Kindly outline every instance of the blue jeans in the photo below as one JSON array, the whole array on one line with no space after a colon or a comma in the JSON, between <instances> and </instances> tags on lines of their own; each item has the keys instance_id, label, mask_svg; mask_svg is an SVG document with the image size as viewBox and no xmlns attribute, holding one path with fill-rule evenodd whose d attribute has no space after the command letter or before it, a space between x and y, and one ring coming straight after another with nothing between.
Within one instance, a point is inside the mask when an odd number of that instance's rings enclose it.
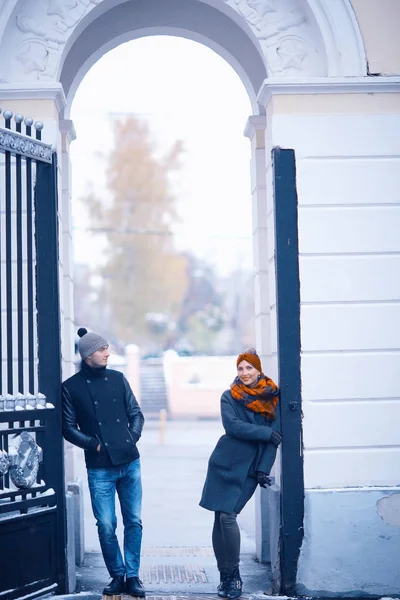
<instances>
[{"instance_id":1,"label":"blue jeans","mask_svg":"<svg viewBox=\"0 0 400 600\"><path fill-rule=\"evenodd\" d=\"M142 497L142 488L140 466L140 458L123 465L106 468L98 468L88 469L88 480L93 512L97 522L98 533L104 561L111 577L124 575L128 577L139 576L139 571L142 535L141 507ZM124 563L116 534L117 519L115 509L115 494L116 490L119 497L124 526L124 549L125 563Z\"/></svg>"}]
</instances>

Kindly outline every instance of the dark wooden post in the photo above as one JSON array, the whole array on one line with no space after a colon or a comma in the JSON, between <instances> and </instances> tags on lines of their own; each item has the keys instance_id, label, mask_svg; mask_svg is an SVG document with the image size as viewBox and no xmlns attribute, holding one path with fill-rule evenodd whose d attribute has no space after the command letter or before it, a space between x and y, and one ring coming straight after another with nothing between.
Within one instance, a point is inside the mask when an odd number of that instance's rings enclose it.
<instances>
[{"instance_id":1,"label":"dark wooden post","mask_svg":"<svg viewBox=\"0 0 400 600\"><path fill-rule=\"evenodd\" d=\"M272 153L274 180L275 226L276 238L276 271L277 303L278 359L281 398L280 405L283 437L282 450L281 503L281 542L280 546L281 592L290 596L295 595L298 558L303 537L304 495L301 394L300 352L301 348L300 329L300 291L298 250L298 223L295 156L294 150L275 148Z\"/></svg>"}]
</instances>

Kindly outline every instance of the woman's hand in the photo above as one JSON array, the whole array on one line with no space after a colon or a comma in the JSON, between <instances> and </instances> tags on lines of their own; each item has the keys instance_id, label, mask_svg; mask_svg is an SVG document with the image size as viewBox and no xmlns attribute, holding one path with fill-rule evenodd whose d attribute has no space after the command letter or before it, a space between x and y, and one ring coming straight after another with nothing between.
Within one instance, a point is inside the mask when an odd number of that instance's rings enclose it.
<instances>
[{"instance_id":1,"label":"woman's hand","mask_svg":"<svg viewBox=\"0 0 400 600\"><path fill-rule=\"evenodd\" d=\"M277 447L279 446L282 440L282 435L277 431L273 430L271 436L270 441Z\"/></svg>"},{"instance_id":2,"label":"woman's hand","mask_svg":"<svg viewBox=\"0 0 400 600\"><path fill-rule=\"evenodd\" d=\"M266 487L271 485L271 479L266 472L257 471L256 474L257 480L260 486L261 487L266 488Z\"/></svg>"}]
</instances>

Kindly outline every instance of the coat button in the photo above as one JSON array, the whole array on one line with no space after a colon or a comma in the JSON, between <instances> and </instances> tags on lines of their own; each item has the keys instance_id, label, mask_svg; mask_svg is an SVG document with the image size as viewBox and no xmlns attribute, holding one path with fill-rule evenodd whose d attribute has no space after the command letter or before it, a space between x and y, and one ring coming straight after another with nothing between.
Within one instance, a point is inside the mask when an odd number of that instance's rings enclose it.
<instances>
[{"instance_id":1,"label":"coat button","mask_svg":"<svg viewBox=\"0 0 400 600\"><path fill-rule=\"evenodd\" d=\"M106 380L104 381L108 381L108 377L103 378Z\"/></svg>"},{"instance_id":2,"label":"coat button","mask_svg":"<svg viewBox=\"0 0 400 600\"><path fill-rule=\"evenodd\" d=\"M102 422L99 422L99 426L102 426Z\"/></svg>"},{"instance_id":3,"label":"coat button","mask_svg":"<svg viewBox=\"0 0 400 600\"><path fill-rule=\"evenodd\" d=\"M98 405L98 401L95 401L94 404L97 405Z\"/></svg>"},{"instance_id":4,"label":"coat button","mask_svg":"<svg viewBox=\"0 0 400 600\"><path fill-rule=\"evenodd\" d=\"M90 384L92 382L89 380L87 380L87 383Z\"/></svg>"},{"instance_id":5,"label":"coat button","mask_svg":"<svg viewBox=\"0 0 400 600\"><path fill-rule=\"evenodd\" d=\"M126 442L129 443L131 441L128 439L126 439Z\"/></svg>"},{"instance_id":6,"label":"coat button","mask_svg":"<svg viewBox=\"0 0 400 600\"><path fill-rule=\"evenodd\" d=\"M117 399L113 398L113 402L116 402L116 400Z\"/></svg>"},{"instance_id":7,"label":"coat button","mask_svg":"<svg viewBox=\"0 0 400 600\"><path fill-rule=\"evenodd\" d=\"M118 417L117 420L118 424L120 421L120 419Z\"/></svg>"},{"instance_id":8,"label":"coat button","mask_svg":"<svg viewBox=\"0 0 400 600\"><path fill-rule=\"evenodd\" d=\"M110 445L106 442L105 441L105 446L109 446Z\"/></svg>"}]
</instances>

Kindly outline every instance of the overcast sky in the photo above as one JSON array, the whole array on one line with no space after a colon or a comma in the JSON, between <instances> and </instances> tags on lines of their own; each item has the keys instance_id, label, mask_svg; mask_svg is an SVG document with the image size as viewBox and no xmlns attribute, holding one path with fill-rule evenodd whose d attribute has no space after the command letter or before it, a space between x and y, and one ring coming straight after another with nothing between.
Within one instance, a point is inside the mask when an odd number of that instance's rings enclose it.
<instances>
[{"instance_id":1,"label":"overcast sky","mask_svg":"<svg viewBox=\"0 0 400 600\"><path fill-rule=\"evenodd\" d=\"M146 118L160 151L169 148L177 138L183 140L186 150L175 186L178 211L182 221L176 229L177 248L191 250L203 257L215 262L221 272L227 272L239 263L250 268L252 260L250 178L249 174L250 144L243 132L251 107L246 91L239 77L221 57L202 45L185 39L167 36L159 36L139 39L122 45L103 56L92 68L81 83L74 100L71 114L78 137L71 147L76 262L95 262L103 249L98 235L91 242L91 253L86 253L84 249L88 239L84 214L77 199L84 194L90 186L102 187L102 163L95 153L110 146L112 121L116 114L134 113Z\"/></svg>"}]
</instances>

